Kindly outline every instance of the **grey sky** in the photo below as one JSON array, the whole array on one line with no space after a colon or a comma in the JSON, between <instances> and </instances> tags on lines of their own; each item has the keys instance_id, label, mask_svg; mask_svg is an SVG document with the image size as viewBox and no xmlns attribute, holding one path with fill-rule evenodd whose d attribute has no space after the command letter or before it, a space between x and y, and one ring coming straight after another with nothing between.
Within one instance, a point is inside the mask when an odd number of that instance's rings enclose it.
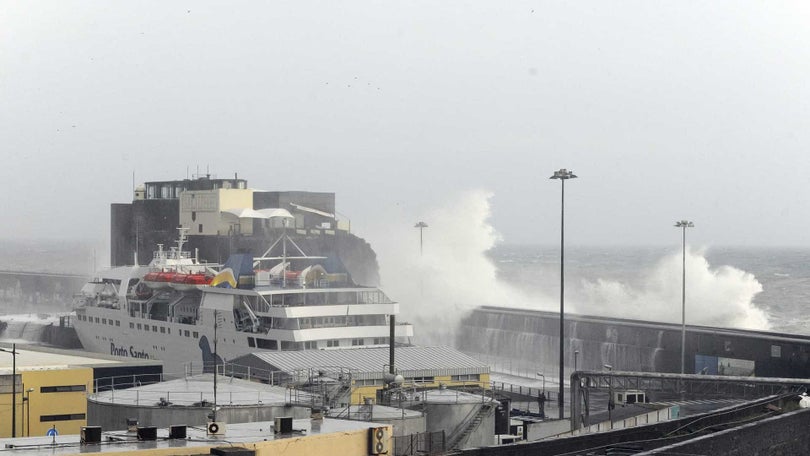
<instances>
[{"instance_id":1,"label":"grey sky","mask_svg":"<svg viewBox=\"0 0 810 456\"><path fill-rule=\"evenodd\" d=\"M807 245L810 240L808 173L810 169L810 4L803 1L580 1L440 2L414 1L132 2L84 1L25 2L5 0L0 8L0 174L7 191L0 215L0 237L108 237L110 203L130 201L133 170L137 181L181 178L198 168L226 178L236 172L257 189L336 191L340 211L350 217L355 231L382 217L409 224L468 189L491 190L492 223L507 242L552 244L559 236L559 182L547 180L556 168L570 168L581 177L566 184L566 239L573 244L667 244L680 240L672 222L685 218L696 222L689 238L703 244Z\"/></svg>"}]
</instances>

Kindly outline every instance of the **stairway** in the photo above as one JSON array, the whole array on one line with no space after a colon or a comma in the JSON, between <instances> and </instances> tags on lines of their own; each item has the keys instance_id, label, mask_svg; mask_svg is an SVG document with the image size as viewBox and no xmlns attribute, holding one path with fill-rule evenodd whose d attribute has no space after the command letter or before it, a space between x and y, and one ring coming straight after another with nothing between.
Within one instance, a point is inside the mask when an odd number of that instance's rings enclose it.
<instances>
[{"instance_id":1,"label":"stairway","mask_svg":"<svg viewBox=\"0 0 810 456\"><path fill-rule=\"evenodd\" d=\"M454 435L449 437L447 447L449 449L459 449L455 448L468 437L471 433L477 429L484 419L495 407L497 403L495 402L486 402L481 404L480 408L464 427Z\"/></svg>"}]
</instances>

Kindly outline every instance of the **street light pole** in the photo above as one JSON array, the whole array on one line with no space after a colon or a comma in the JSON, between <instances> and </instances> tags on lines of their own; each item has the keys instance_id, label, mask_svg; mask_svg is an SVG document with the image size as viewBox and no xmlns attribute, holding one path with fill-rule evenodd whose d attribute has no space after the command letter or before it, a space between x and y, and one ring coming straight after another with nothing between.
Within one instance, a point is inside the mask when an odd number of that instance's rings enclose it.
<instances>
[{"instance_id":1,"label":"street light pole","mask_svg":"<svg viewBox=\"0 0 810 456\"><path fill-rule=\"evenodd\" d=\"M613 396L612 384L612 372L613 366L608 364L604 364L603 367L607 369L611 374L609 378L609 392L608 409L608 413L610 424L610 429L613 429L612 413L612 409L615 408L615 404Z\"/></svg>"},{"instance_id":2,"label":"street light pole","mask_svg":"<svg viewBox=\"0 0 810 456\"><path fill-rule=\"evenodd\" d=\"M28 393L23 399L27 404L26 420L27 426L27 431L26 433L29 438L30 436L30 408L31 406L30 393L34 391L36 389L32 388L30 388L24 391Z\"/></svg>"},{"instance_id":3,"label":"street light pole","mask_svg":"<svg viewBox=\"0 0 810 456\"><path fill-rule=\"evenodd\" d=\"M559 415L559 419L564 419L564 182L568 179L577 178L572 171L565 169L560 169L553 174L549 179L559 179L561 182L561 229L560 260L560 269L561 273L560 280L560 330L559 353L559 395L558 399Z\"/></svg>"},{"instance_id":4,"label":"street light pole","mask_svg":"<svg viewBox=\"0 0 810 456\"><path fill-rule=\"evenodd\" d=\"M420 256L422 256L423 252L423 229L428 227L428 226L425 222L421 221L418 221L414 226L415 228L419 228L420 234Z\"/></svg>"},{"instance_id":5,"label":"street light pole","mask_svg":"<svg viewBox=\"0 0 810 456\"><path fill-rule=\"evenodd\" d=\"M682 220L675 223L675 227L682 228L683 235L682 242L682 330L681 353L681 366L680 373L685 374L685 250L686 228L695 227L692 221Z\"/></svg>"},{"instance_id":6,"label":"street light pole","mask_svg":"<svg viewBox=\"0 0 810 456\"><path fill-rule=\"evenodd\" d=\"M13 439L16 437L16 356L18 352L16 350L16 344L12 344L12 350L10 351L6 349L0 348L0 352L12 353L13 362L12 373L12 421L11 419L12 427L12 431L11 435Z\"/></svg>"}]
</instances>

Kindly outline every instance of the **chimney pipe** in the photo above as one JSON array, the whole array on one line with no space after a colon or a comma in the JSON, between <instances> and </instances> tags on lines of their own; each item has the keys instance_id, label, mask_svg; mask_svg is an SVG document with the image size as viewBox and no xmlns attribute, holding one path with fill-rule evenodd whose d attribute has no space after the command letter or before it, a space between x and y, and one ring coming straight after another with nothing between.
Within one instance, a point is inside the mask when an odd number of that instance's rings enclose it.
<instances>
[{"instance_id":1,"label":"chimney pipe","mask_svg":"<svg viewBox=\"0 0 810 456\"><path fill-rule=\"evenodd\" d=\"M389 318L390 323L389 344L389 369L391 374L395 374L395 319L395 315L390 315Z\"/></svg>"}]
</instances>

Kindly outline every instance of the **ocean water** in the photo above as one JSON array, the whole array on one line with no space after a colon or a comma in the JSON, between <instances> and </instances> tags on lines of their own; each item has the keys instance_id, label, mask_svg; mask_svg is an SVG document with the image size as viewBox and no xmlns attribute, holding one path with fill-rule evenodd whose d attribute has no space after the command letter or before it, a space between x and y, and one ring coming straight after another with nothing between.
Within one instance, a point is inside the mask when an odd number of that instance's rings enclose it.
<instances>
[{"instance_id":1,"label":"ocean water","mask_svg":"<svg viewBox=\"0 0 810 456\"><path fill-rule=\"evenodd\" d=\"M490 306L559 311L560 277L560 257L558 239L549 239L547 245L517 245L502 237L491 222L491 194L485 191L471 191L438 205L422 214L428 225L421 250L418 230L404 220L386 224L364 235L377 253L383 290L395 301L400 303L401 319L415 325L414 342L422 344L453 344L459 320L477 306ZM810 334L810 322L805 316L805 307L810 297L810 248L731 247L686 244L686 320L688 324L803 334ZM653 246L567 246L565 261L565 313L679 323L681 318L684 264L681 241L677 236L671 245Z\"/></svg>"},{"instance_id":2,"label":"ocean water","mask_svg":"<svg viewBox=\"0 0 810 456\"><path fill-rule=\"evenodd\" d=\"M503 242L489 225L470 225L475 228L436 237L445 227L434 222L422 256L413 248L390 249L384 242L371 241L381 263L382 289L401 305L401 320L415 323L415 342L427 344L452 343L454 327L467 311L482 305L559 311L559 246L514 245ZM715 326L756 329L810 335L810 318L806 318L810 292L810 248L720 247L688 246L686 266L687 323ZM627 247L571 246L566 248L565 279L566 312L680 323L683 264L680 245L656 247ZM0 270L52 272L87 274L105 265L103 249L84 241L0 241ZM13 301L13 293L4 292L0 314L14 313L19 307ZM47 312L53 310L25 308L25 312ZM461 212L476 214L466 207ZM485 212L477 215L485 219Z\"/></svg>"},{"instance_id":3,"label":"ocean water","mask_svg":"<svg viewBox=\"0 0 810 456\"><path fill-rule=\"evenodd\" d=\"M795 334L810 334L810 319L807 312L810 301L810 248L732 247L708 247L694 248L689 245L687 253L686 280L687 323L758 329ZM626 247L567 247L565 254L566 307L572 312L648 320L681 322L683 259L680 247ZM560 246L497 245L486 253L496 266L498 279L531 295L554 295L559 310L560 268Z\"/></svg>"}]
</instances>

